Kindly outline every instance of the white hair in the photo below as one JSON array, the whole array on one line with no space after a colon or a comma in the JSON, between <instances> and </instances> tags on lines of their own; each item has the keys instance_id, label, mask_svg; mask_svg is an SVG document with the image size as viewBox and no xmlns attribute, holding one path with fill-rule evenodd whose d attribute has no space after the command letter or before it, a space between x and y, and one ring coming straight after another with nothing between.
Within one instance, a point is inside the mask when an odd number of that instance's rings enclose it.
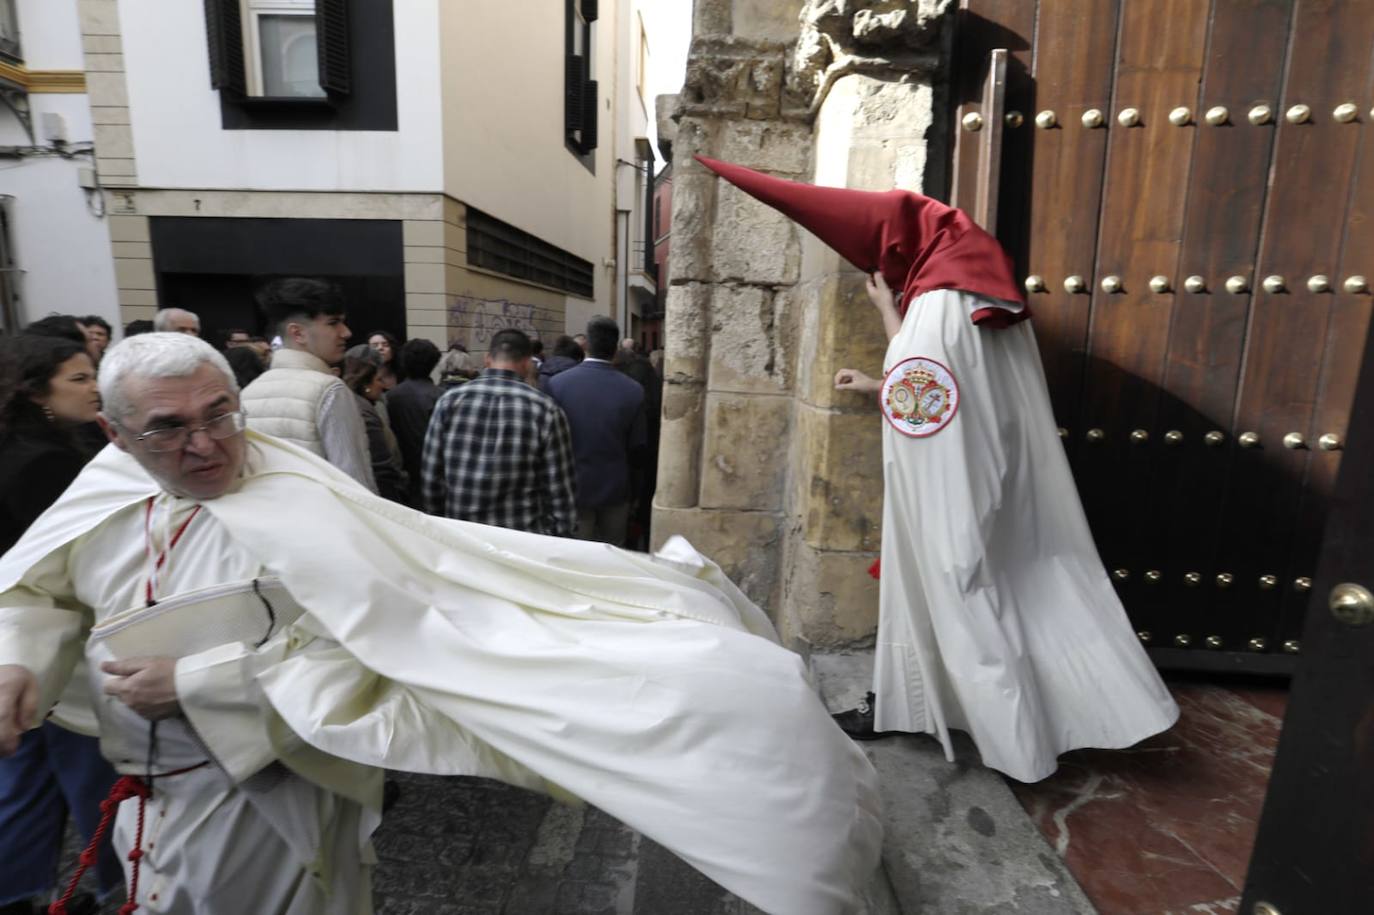
<instances>
[{"instance_id":1,"label":"white hair","mask_svg":"<svg viewBox=\"0 0 1374 915\"><path fill-rule=\"evenodd\" d=\"M163 332L172 330L172 318L179 314L188 316L195 321L197 328L201 325L198 315L185 309L177 308L165 308L156 312L153 322L155 331Z\"/></svg>"},{"instance_id":2,"label":"white hair","mask_svg":"<svg viewBox=\"0 0 1374 915\"><path fill-rule=\"evenodd\" d=\"M127 378L177 378L191 376L203 364L211 364L224 375L231 392L238 394L238 383L225 357L202 339L193 335L171 332L154 332L129 337L110 347L101 361L99 372L99 388L106 415L121 419L133 412L125 391Z\"/></svg>"}]
</instances>

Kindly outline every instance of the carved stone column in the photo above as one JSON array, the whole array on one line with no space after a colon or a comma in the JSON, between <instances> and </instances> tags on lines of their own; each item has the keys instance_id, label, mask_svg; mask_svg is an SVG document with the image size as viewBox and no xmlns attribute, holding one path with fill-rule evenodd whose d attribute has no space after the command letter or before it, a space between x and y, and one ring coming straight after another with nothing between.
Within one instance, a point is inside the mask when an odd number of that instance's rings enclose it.
<instances>
[{"instance_id":1,"label":"carved stone column","mask_svg":"<svg viewBox=\"0 0 1374 915\"><path fill-rule=\"evenodd\" d=\"M834 371L847 364L876 374L885 348L881 325L863 293L864 277L794 223L701 168L690 156L699 153L792 179L836 186L921 189L926 173L938 54L925 49L938 39L944 2L768 2L761 0L698 0L692 56L679 104L674 150L673 265L667 308L663 432L654 525L656 542L680 532L724 567L754 599L767 607L789 642L837 647L870 639L876 622L876 587L865 571L878 549L881 512L880 418L868 400L833 392Z\"/></svg>"}]
</instances>

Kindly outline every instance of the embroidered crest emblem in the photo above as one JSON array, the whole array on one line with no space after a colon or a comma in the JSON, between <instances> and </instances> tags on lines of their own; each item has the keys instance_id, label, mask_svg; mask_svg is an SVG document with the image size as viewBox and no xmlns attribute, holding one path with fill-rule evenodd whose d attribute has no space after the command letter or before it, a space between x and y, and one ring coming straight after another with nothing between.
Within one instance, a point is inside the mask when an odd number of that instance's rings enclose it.
<instances>
[{"instance_id":1,"label":"embroidered crest emblem","mask_svg":"<svg viewBox=\"0 0 1374 915\"><path fill-rule=\"evenodd\" d=\"M880 394L880 402L885 418L902 434L914 437L927 437L943 429L952 421L959 405L959 390L952 372L942 364L926 357L909 357L896 364L885 376Z\"/></svg>"}]
</instances>

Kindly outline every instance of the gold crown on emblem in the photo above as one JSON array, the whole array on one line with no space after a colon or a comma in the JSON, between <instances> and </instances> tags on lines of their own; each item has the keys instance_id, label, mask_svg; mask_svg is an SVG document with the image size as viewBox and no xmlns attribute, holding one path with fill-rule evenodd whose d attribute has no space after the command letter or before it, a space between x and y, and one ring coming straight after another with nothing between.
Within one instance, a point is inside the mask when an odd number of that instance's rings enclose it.
<instances>
[{"instance_id":1,"label":"gold crown on emblem","mask_svg":"<svg viewBox=\"0 0 1374 915\"><path fill-rule=\"evenodd\" d=\"M936 375L924 367L909 374L908 378L917 385L923 385L936 381Z\"/></svg>"}]
</instances>

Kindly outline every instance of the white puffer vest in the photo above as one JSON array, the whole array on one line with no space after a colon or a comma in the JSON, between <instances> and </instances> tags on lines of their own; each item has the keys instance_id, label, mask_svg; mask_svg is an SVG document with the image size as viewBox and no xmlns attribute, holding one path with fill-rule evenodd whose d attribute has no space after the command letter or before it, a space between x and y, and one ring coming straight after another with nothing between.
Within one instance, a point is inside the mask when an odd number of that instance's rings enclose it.
<instances>
[{"instance_id":1,"label":"white puffer vest","mask_svg":"<svg viewBox=\"0 0 1374 915\"><path fill-rule=\"evenodd\" d=\"M310 353L282 348L273 353L270 369L251 382L242 392L241 399L250 429L286 440L322 457L324 453L317 421L319 406L325 394L331 387L344 385L341 379L331 373L326 363Z\"/></svg>"}]
</instances>

